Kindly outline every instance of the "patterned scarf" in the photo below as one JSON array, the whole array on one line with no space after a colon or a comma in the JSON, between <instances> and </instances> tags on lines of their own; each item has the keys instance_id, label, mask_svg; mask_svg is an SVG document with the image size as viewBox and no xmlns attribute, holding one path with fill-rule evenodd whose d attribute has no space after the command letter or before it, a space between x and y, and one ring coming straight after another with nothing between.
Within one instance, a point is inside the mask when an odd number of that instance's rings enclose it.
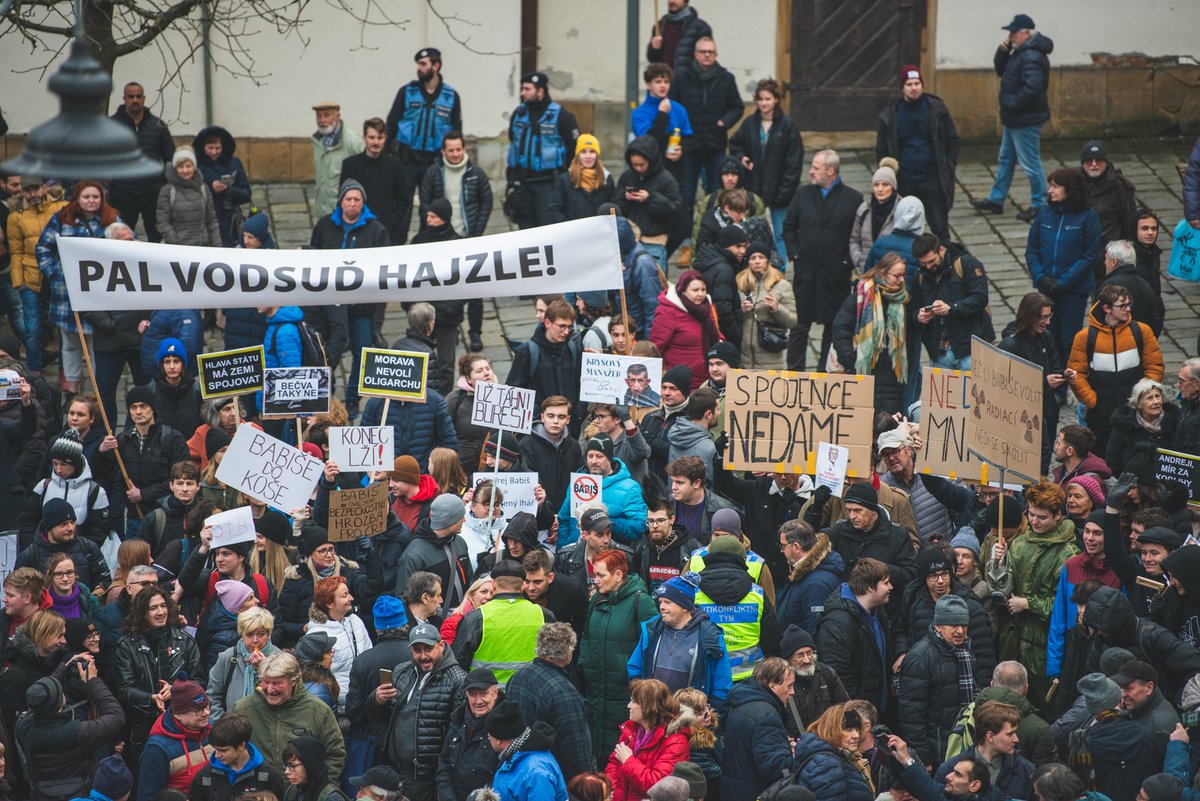
<instances>
[{"instance_id":1,"label":"patterned scarf","mask_svg":"<svg viewBox=\"0 0 1200 801\"><path fill-rule=\"evenodd\" d=\"M975 678L975 660L971 648L971 640L968 636L961 647L955 646L948 641L931 624L931 630L935 636L949 647L956 657L958 668L959 704L961 709L973 702L979 691Z\"/></svg>"},{"instance_id":2,"label":"patterned scarf","mask_svg":"<svg viewBox=\"0 0 1200 801\"><path fill-rule=\"evenodd\" d=\"M870 762L862 753L845 749L839 749L843 757L862 774L869 788L870 797L876 797L876 790L871 771Z\"/></svg>"},{"instance_id":3,"label":"patterned scarf","mask_svg":"<svg viewBox=\"0 0 1200 801\"><path fill-rule=\"evenodd\" d=\"M861 374L872 374L881 353L888 352L892 359L893 369L898 381L903 384L907 380L905 312L909 297L906 283L893 290L878 284L873 279L863 279L856 289L856 317L853 341L857 356L854 369Z\"/></svg>"}]
</instances>

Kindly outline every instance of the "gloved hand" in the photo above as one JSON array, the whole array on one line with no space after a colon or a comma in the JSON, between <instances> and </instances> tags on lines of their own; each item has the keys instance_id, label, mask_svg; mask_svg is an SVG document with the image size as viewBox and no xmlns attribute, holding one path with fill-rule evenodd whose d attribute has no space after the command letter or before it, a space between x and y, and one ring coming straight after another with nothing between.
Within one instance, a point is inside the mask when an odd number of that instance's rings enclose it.
<instances>
[{"instance_id":1,"label":"gloved hand","mask_svg":"<svg viewBox=\"0 0 1200 801\"><path fill-rule=\"evenodd\" d=\"M631 419L630 410L628 406L624 405L614 405L612 408L614 415L622 425Z\"/></svg>"},{"instance_id":2,"label":"gloved hand","mask_svg":"<svg viewBox=\"0 0 1200 801\"><path fill-rule=\"evenodd\" d=\"M812 498L812 502L804 514L804 521L815 529L819 528L824 506L832 496L831 490L826 486L819 486L813 493Z\"/></svg>"},{"instance_id":3,"label":"gloved hand","mask_svg":"<svg viewBox=\"0 0 1200 801\"><path fill-rule=\"evenodd\" d=\"M1106 507L1119 508L1120 504L1134 487L1137 483L1137 478L1132 472L1123 472L1119 477L1116 482L1108 493L1105 501Z\"/></svg>"},{"instance_id":4,"label":"gloved hand","mask_svg":"<svg viewBox=\"0 0 1200 801\"><path fill-rule=\"evenodd\" d=\"M1039 291L1049 296L1053 297L1057 295L1059 291L1059 282L1051 278L1045 277L1038 280L1036 285Z\"/></svg>"},{"instance_id":5,"label":"gloved hand","mask_svg":"<svg viewBox=\"0 0 1200 801\"><path fill-rule=\"evenodd\" d=\"M355 541L356 549L355 553L356 561L363 562L369 559L374 550L374 545L372 537L360 536Z\"/></svg>"},{"instance_id":6,"label":"gloved hand","mask_svg":"<svg viewBox=\"0 0 1200 801\"><path fill-rule=\"evenodd\" d=\"M728 443L728 436L726 432L723 432L715 441L716 455L719 461L723 464Z\"/></svg>"}]
</instances>

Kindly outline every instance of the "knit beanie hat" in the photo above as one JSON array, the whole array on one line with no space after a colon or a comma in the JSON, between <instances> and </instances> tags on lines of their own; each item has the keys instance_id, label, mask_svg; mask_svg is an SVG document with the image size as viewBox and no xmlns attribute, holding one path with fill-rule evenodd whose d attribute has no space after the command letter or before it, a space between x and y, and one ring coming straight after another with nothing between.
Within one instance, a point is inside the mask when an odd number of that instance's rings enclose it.
<instances>
[{"instance_id":1,"label":"knit beanie hat","mask_svg":"<svg viewBox=\"0 0 1200 801\"><path fill-rule=\"evenodd\" d=\"M319 525L311 524L304 527L301 534L301 539L303 547L303 551L306 556L311 554L317 549L323 546L329 542L328 532L326 528Z\"/></svg>"},{"instance_id":2,"label":"knit beanie hat","mask_svg":"<svg viewBox=\"0 0 1200 801\"><path fill-rule=\"evenodd\" d=\"M968 526L963 526L950 542L951 548L964 548L970 550L977 559L980 553L980 542L973 529Z\"/></svg>"},{"instance_id":3,"label":"knit beanie hat","mask_svg":"<svg viewBox=\"0 0 1200 801\"><path fill-rule=\"evenodd\" d=\"M453 209L451 203L445 198L437 198L429 203L427 207L427 211L432 212L441 219L444 224L450 224L453 216Z\"/></svg>"},{"instance_id":4,"label":"knit beanie hat","mask_svg":"<svg viewBox=\"0 0 1200 801\"><path fill-rule=\"evenodd\" d=\"M692 372L688 366L680 364L673 367L663 373L662 378L662 383L669 383L676 387L683 394L685 398L690 394L690 389L693 377Z\"/></svg>"},{"instance_id":5,"label":"knit beanie hat","mask_svg":"<svg viewBox=\"0 0 1200 801\"><path fill-rule=\"evenodd\" d=\"M1111 676L1117 674L1123 664L1135 658L1132 652L1127 649L1119 647L1109 647L1102 652L1099 663L1101 673L1106 676Z\"/></svg>"},{"instance_id":6,"label":"knit beanie hat","mask_svg":"<svg viewBox=\"0 0 1200 801\"><path fill-rule=\"evenodd\" d=\"M131 792L133 785L133 779L132 774L122 757L113 755L102 759L99 763L92 782L92 790L109 799L118 799Z\"/></svg>"},{"instance_id":7,"label":"knit beanie hat","mask_svg":"<svg viewBox=\"0 0 1200 801\"><path fill-rule=\"evenodd\" d=\"M1122 471L1134 474L1139 485L1152 485L1156 483L1155 479L1156 467L1154 458L1145 452L1137 452L1128 461Z\"/></svg>"},{"instance_id":8,"label":"knit beanie hat","mask_svg":"<svg viewBox=\"0 0 1200 801\"><path fill-rule=\"evenodd\" d=\"M1121 688L1114 682L1102 673L1091 673L1079 679L1076 685L1078 692L1083 696L1088 710L1094 714L1103 710L1115 708L1122 698Z\"/></svg>"},{"instance_id":9,"label":"knit beanie hat","mask_svg":"<svg viewBox=\"0 0 1200 801\"><path fill-rule=\"evenodd\" d=\"M211 428L206 432L204 444L206 460L213 460L217 452L231 444L232 440L221 428Z\"/></svg>"},{"instance_id":10,"label":"knit beanie hat","mask_svg":"<svg viewBox=\"0 0 1200 801\"><path fill-rule=\"evenodd\" d=\"M743 528L740 514L734 509L730 508L718 509L712 516L711 521L711 530L715 535L718 531L727 534L736 535L739 537L743 535Z\"/></svg>"},{"instance_id":11,"label":"knit beanie hat","mask_svg":"<svg viewBox=\"0 0 1200 801\"><path fill-rule=\"evenodd\" d=\"M225 610L232 615L237 615L243 604L253 595L251 588L242 582L233 580L221 580L216 582L215 587L216 596Z\"/></svg>"},{"instance_id":12,"label":"knit beanie hat","mask_svg":"<svg viewBox=\"0 0 1200 801\"><path fill-rule=\"evenodd\" d=\"M953 566L947 557L944 550L940 547L934 546L921 551L917 557L917 575L922 580L935 573L948 571L953 573Z\"/></svg>"},{"instance_id":13,"label":"knit beanie hat","mask_svg":"<svg viewBox=\"0 0 1200 801\"><path fill-rule=\"evenodd\" d=\"M267 214L263 212L258 212L246 219L243 225L243 231L249 233L256 238L262 241L270 238L270 220Z\"/></svg>"},{"instance_id":14,"label":"knit beanie hat","mask_svg":"<svg viewBox=\"0 0 1200 801\"><path fill-rule=\"evenodd\" d=\"M708 552L713 555L722 554L733 555L743 559L745 558L745 547L739 537L731 536L717 536L712 538L708 547Z\"/></svg>"},{"instance_id":15,"label":"knit beanie hat","mask_svg":"<svg viewBox=\"0 0 1200 801\"><path fill-rule=\"evenodd\" d=\"M898 188L898 180L895 172L890 166L881 166L874 173L872 179L872 184L882 182L889 184L895 192Z\"/></svg>"},{"instance_id":16,"label":"knit beanie hat","mask_svg":"<svg viewBox=\"0 0 1200 801\"><path fill-rule=\"evenodd\" d=\"M966 601L959 596L951 594L940 598L935 605L933 620L933 626L964 626L969 625L969 610Z\"/></svg>"},{"instance_id":17,"label":"knit beanie hat","mask_svg":"<svg viewBox=\"0 0 1200 801\"><path fill-rule=\"evenodd\" d=\"M499 458L510 463L516 463L520 458L520 445L516 436L512 432L502 431L498 439L499 447ZM497 442L494 431L488 433L484 445L484 453L496 457Z\"/></svg>"},{"instance_id":18,"label":"knit beanie hat","mask_svg":"<svg viewBox=\"0 0 1200 801\"><path fill-rule=\"evenodd\" d=\"M610 437L604 434L597 434L588 440L587 445L585 450L585 454L594 451L601 452L611 462L614 458L614 445Z\"/></svg>"},{"instance_id":19,"label":"knit beanie hat","mask_svg":"<svg viewBox=\"0 0 1200 801\"><path fill-rule=\"evenodd\" d=\"M701 768L691 761L682 761L675 764L670 775L685 779L689 786L689 797L695 801L707 795L707 780Z\"/></svg>"},{"instance_id":20,"label":"knit beanie hat","mask_svg":"<svg viewBox=\"0 0 1200 801\"><path fill-rule=\"evenodd\" d=\"M156 363L161 366L162 361L168 356L173 356L178 358L186 364L188 360L188 356L185 345L180 339L169 337L161 341L156 353Z\"/></svg>"},{"instance_id":21,"label":"knit beanie hat","mask_svg":"<svg viewBox=\"0 0 1200 801\"><path fill-rule=\"evenodd\" d=\"M1022 515L1017 499L1012 497L1005 498L1003 528L1008 529L1015 528L1020 525ZM999 528L1000 500L998 496L990 502L986 511L986 521L990 528Z\"/></svg>"},{"instance_id":22,"label":"knit beanie hat","mask_svg":"<svg viewBox=\"0 0 1200 801\"><path fill-rule=\"evenodd\" d=\"M395 458L394 463L393 470L388 472L390 479L414 485L419 484L421 472L419 464L415 458L409 455L402 455Z\"/></svg>"},{"instance_id":23,"label":"knit beanie hat","mask_svg":"<svg viewBox=\"0 0 1200 801\"><path fill-rule=\"evenodd\" d=\"M367 195L362 184L353 178L349 178L341 183L338 192L338 202L339 206L345 195L348 191L357 190L361 195L364 205L367 203Z\"/></svg>"},{"instance_id":24,"label":"knit beanie hat","mask_svg":"<svg viewBox=\"0 0 1200 801\"><path fill-rule=\"evenodd\" d=\"M195 166L198 162L195 153L191 148L185 147L181 147L176 150L171 161L173 167L177 168L184 160L189 161Z\"/></svg>"},{"instance_id":25,"label":"knit beanie hat","mask_svg":"<svg viewBox=\"0 0 1200 801\"><path fill-rule=\"evenodd\" d=\"M740 367L740 355L738 347L726 340L717 343L710 349L706 355L706 360L710 360L717 359L723 361L731 367L736 368Z\"/></svg>"},{"instance_id":26,"label":"knit beanie hat","mask_svg":"<svg viewBox=\"0 0 1200 801\"><path fill-rule=\"evenodd\" d=\"M1105 492L1099 480L1091 474L1082 474L1072 478L1067 485L1068 487L1073 484L1077 485L1083 489L1088 495L1092 503L1093 507L1104 507L1105 497Z\"/></svg>"},{"instance_id":27,"label":"knit beanie hat","mask_svg":"<svg viewBox=\"0 0 1200 801\"><path fill-rule=\"evenodd\" d=\"M267 510L261 518L256 518L254 522L256 533L262 534L265 538L285 547L292 544L293 536L293 530L287 519L282 513L271 510Z\"/></svg>"},{"instance_id":28,"label":"knit beanie hat","mask_svg":"<svg viewBox=\"0 0 1200 801\"><path fill-rule=\"evenodd\" d=\"M408 622L406 609L402 600L392 595L381 595L376 600L373 606L373 616L376 630L380 631L403 628Z\"/></svg>"},{"instance_id":29,"label":"knit beanie hat","mask_svg":"<svg viewBox=\"0 0 1200 801\"><path fill-rule=\"evenodd\" d=\"M647 793L650 801L686 801L689 797L689 784L685 779L668 775L660 780L650 787Z\"/></svg>"},{"instance_id":30,"label":"knit beanie hat","mask_svg":"<svg viewBox=\"0 0 1200 801\"><path fill-rule=\"evenodd\" d=\"M76 521L76 513L74 508L69 502L62 498L52 498L45 502L42 508L41 531L46 532L68 521Z\"/></svg>"},{"instance_id":31,"label":"knit beanie hat","mask_svg":"<svg viewBox=\"0 0 1200 801\"><path fill-rule=\"evenodd\" d=\"M53 677L43 677L32 684L25 693L25 698L28 708L36 715L45 715L57 713L61 707L63 699L63 689L61 683Z\"/></svg>"},{"instance_id":32,"label":"knit beanie hat","mask_svg":"<svg viewBox=\"0 0 1200 801\"><path fill-rule=\"evenodd\" d=\"M520 704L511 700L505 700L498 703L488 715L485 724L487 733L496 739L502 741L514 740L522 734L526 727Z\"/></svg>"},{"instance_id":33,"label":"knit beanie hat","mask_svg":"<svg viewBox=\"0 0 1200 801\"><path fill-rule=\"evenodd\" d=\"M153 391L147 386L134 386L127 392L126 397L127 408L137 403L143 403L149 405L157 414L156 401L156 397Z\"/></svg>"},{"instance_id":34,"label":"knit beanie hat","mask_svg":"<svg viewBox=\"0 0 1200 801\"><path fill-rule=\"evenodd\" d=\"M578 156L581 151L585 149L590 149L596 152L597 156L601 156L601 152L600 143L597 137L591 134L584 134L580 135L577 139L574 156Z\"/></svg>"},{"instance_id":35,"label":"knit beanie hat","mask_svg":"<svg viewBox=\"0 0 1200 801\"><path fill-rule=\"evenodd\" d=\"M878 493L869 481L860 481L852 484L845 492L843 496L843 503L848 505L852 503L872 509L876 509L878 505Z\"/></svg>"},{"instance_id":36,"label":"knit beanie hat","mask_svg":"<svg viewBox=\"0 0 1200 801\"><path fill-rule=\"evenodd\" d=\"M209 698L205 690L199 683L189 680L175 681L171 688L170 712L175 715L197 711L209 705Z\"/></svg>"},{"instance_id":37,"label":"knit beanie hat","mask_svg":"<svg viewBox=\"0 0 1200 801\"><path fill-rule=\"evenodd\" d=\"M669 579L658 587L653 594L655 598L666 598L681 607L689 611L695 611L695 595L697 587L680 576L676 576Z\"/></svg>"},{"instance_id":38,"label":"knit beanie hat","mask_svg":"<svg viewBox=\"0 0 1200 801\"><path fill-rule=\"evenodd\" d=\"M755 240L749 245L746 252L747 264L750 257L755 254L761 254L769 260L770 256L770 244L760 240Z\"/></svg>"},{"instance_id":39,"label":"knit beanie hat","mask_svg":"<svg viewBox=\"0 0 1200 801\"><path fill-rule=\"evenodd\" d=\"M20 358L22 350L22 343L17 337L9 334L0 334L0 351L15 360Z\"/></svg>"},{"instance_id":40,"label":"knit beanie hat","mask_svg":"<svg viewBox=\"0 0 1200 801\"><path fill-rule=\"evenodd\" d=\"M61 433L50 446L49 453L50 458L70 463L74 469L73 477L78 478L82 473L84 464L83 447L78 435L74 430L68 428Z\"/></svg>"},{"instance_id":41,"label":"knit beanie hat","mask_svg":"<svg viewBox=\"0 0 1200 801\"><path fill-rule=\"evenodd\" d=\"M1149 801L1179 801L1184 784L1176 776L1166 773L1159 773L1146 778L1140 787Z\"/></svg>"},{"instance_id":42,"label":"knit beanie hat","mask_svg":"<svg viewBox=\"0 0 1200 801\"><path fill-rule=\"evenodd\" d=\"M815 642L811 634L797 624L791 624L784 632L781 639L780 656L786 660L790 660L791 656L801 649L807 647L815 649Z\"/></svg>"},{"instance_id":43,"label":"knit beanie hat","mask_svg":"<svg viewBox=\"0 0 1200 801\"><path fill-rule=\"evenodd\" d=\"M465 516L465 505L461 499L451 493L444 493L434 498L430 507L430 528L436 531L449 528Z\"/></svg>"},{"instance_id":44,"label":"knit beanie hat","mask_svg":"<svg viewBox=\"0 0 1200 801\"><path fill-rule=\"evenodd\" d=\"M907 81L915 78L924 82L919 66L912 64L906 64L901 68L900 75L900 82L901 88Z\"/></svg>"},{"instance_id":45,"label":"knit beanie hat","mask_svg":"<svg viewBox=\"0 0 1200 801\"><path fill-rule=\"evenodd\" d=\"M741 244L748 244L749 239L745 231L740 225L733 223L722 228L719 235L719 245L722 249Z\"/></svg>"}]
</instances>

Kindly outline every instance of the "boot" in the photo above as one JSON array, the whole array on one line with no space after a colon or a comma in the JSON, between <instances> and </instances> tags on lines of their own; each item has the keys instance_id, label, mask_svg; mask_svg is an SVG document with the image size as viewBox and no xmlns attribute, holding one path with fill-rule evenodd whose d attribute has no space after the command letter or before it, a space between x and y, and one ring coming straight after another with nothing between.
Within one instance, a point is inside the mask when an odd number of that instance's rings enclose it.
<instances>
[{"instance_id":1,"label":"boot","mask_svg":"<svg viewBox=\"0 0 1200 801\"><path fill-rule=\"evenodd\" d=\"M693 261L693 247L689 244L682 244L677 251L677 259L676 264L681 270L691 268Z\"/></svg>"}]
</instances>

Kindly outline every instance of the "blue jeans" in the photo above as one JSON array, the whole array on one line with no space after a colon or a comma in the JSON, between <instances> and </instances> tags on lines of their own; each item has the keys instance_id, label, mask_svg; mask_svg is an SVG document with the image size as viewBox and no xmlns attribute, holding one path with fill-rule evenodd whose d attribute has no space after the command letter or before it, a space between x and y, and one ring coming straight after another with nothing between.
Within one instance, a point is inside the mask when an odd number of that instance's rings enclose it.
<instances>
[{"instance_id":1,"label":"blue jeans","mask_svg":"<svg viewBox=\"0 0 1200 801\"><path fill-rule=\"evenodd\" d=\"M1004 203L1014 176L1014 166L1018 162L1030 181L1031 200L1029 205L1033 208L1039 208L1047 204L1047 185L1040 154L1040 125L1017 128L1004 127L998 155L998 164L995 182L988 199L992 202L1002 204Z\"/></svg>"},{"instance_id":2,"label":"blue jeans","mask_svg":"<svg viewBox=\"0 0 1200 801\"><path fill-rule=\"evenodd\" d=\"M770 206L769 211L771 222L771 226L774 239L774 247L783 262L779 268L782 272L786 272L789 261L789 257L784 244L782 236L782 228L788 210L786 206L782 207Z\"/></svg>"},{"instance_id":3,"label":"blue jeans","mask_svg":"<svg viewBox=\"0 0 1200 801\"><path fill-rule=\"evenodd\" d=\"M658 244L647 243L643 242L642 246L658 263L665 273L667 269L667 251L665 246Z\"/></svg>"},{"instance_id":4,"label":"blue jeans","mask_svg":"<svg viewBox=\"0 0 1200 801\"><path fill-rule=\"evenodd\" d=\"M971 370L971 357L969 352L965 357L957 357L952 348L948 348L946 353L939 358L931 360L930 366L939 368L966 371Z\"/></svg>"},{"instance_id":5,"label":"blue jeans","mask_svg":"<svg viewBox=\"0 0 1200 801\"><path fill-rule=\"evenodd\" d=\"M40 294L23 286L19 290L23 308L24 340L28 369L35 371L41 371L44 367L43 351L40 340L43 321Z\"/></svg>"},{"instance_id":6,"label":"blue jeans","mask_svg":"<svg viewBox=\"0 0 1200 801\"><path fill-rule=\"evenodd\" d=\"M355 315L351 314L348 318L349 340L352 357L351 368L345 392L345 400L347 404L357 406L359 400L358 387L358 377L360 369L361 353L361 348L373 346L374 342L373 332L374 320L373 315Z\"/></svg>"},{"instance_id":7,"label":"blue jeans","mask_svg":"<svg viewBox=\"0 0 1200 801\"><path fill-rule=\"evenodd\" d=\"M11 329L15 334L24 335L23 311L23 303L19 290L13 287L10 274L0 275L0 305L4 314L8 316Z\"/></svg>"}]
</instances>

